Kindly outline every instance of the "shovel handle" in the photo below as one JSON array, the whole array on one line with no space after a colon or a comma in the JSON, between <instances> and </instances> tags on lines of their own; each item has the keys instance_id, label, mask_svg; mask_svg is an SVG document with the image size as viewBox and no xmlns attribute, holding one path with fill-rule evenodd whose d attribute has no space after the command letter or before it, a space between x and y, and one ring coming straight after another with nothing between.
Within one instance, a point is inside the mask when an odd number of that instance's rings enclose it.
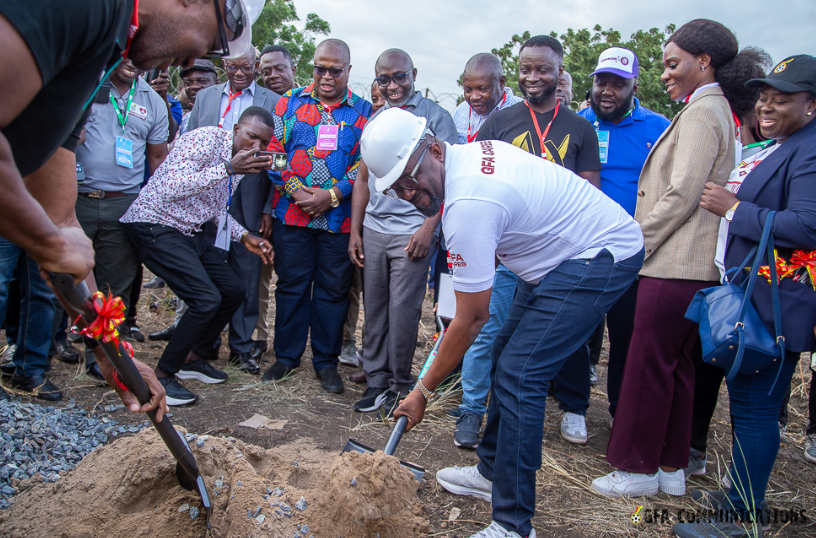
<instances>
[{"instance_id":1,"label":"shovel handle","mask_svg":"<svg viewBox=\"0 0 816 538\"><path fill-rule=\"evenodd\" d=\"M385 446L384 453L388 455L393 455L404 433L408 423L408 417L403 415L397 419L395 426Z\"/></svg>"},{"instance_id":2,"label":"shovel handle","mask_svg":"<svg viewBox=\"0 0 816 538\"><path fill-rule=\"evenodd\" d=\"M100 346L124 383L135 396L141 405L149 402L151 397L149 388L126 351L112 342L99 341ZM96 319L97 315L90 292L85 282L75 285L73 275L61 273L53 273L50 278L57 291L58 298L65 304L80 312L85 323L90 324ZM172 454L187 474L195 481L200 475L195 459L186 442L175 429L169 419L165 416L161 422L156 422L155 409L146 413L149 418ZM209 508L209 498L205 502L205 507Z\"/></svg>"}]
</instances>

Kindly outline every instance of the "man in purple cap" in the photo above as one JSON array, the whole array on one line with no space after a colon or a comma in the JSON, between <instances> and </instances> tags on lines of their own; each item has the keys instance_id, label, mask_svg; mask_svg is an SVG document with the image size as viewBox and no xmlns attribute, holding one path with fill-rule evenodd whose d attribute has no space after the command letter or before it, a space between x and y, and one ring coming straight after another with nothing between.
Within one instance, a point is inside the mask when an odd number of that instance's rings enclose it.
<instances>
[{"instance_id":1,"label":"man in purple cap","mask_svg":"<svg viewBox=\"0 0 816 538\"><path fill-rule=\"evenodd\" d=\"M649 151L670 123L665 117L641 106L636 97L639 69L637 56L631 51L623 48L613 47L601 53L596 70L592 73L593 83L589 96L590 107L577 113L593 124L598 137L599 155L602 164L601 177L601 190L633 216L637 201L639 175ZM611 309L608 313L606 321L610 344L607 389L610 415L614 419L626 357L633 328L638 280L637 279ZM597 328L603 335L604 323Z\"/></svg>"}]
</instances>

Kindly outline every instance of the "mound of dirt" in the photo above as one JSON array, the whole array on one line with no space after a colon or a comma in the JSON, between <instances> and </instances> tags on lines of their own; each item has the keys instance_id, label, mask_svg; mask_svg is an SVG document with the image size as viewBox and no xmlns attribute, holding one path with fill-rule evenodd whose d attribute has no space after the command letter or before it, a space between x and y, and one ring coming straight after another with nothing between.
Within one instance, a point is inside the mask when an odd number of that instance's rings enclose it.
<instances>
[{"instance_id":1,"label":"mound of dirt","mask_svg":"<svg viewBox=\"0 0 816 538\"><path fill-rule=\"evenodd\" d=\"M416 494L419 486L411 472L401 466L396 458L379 451L371 455L353 452L336 457L331 469L328 494L318 502L319 512L331 515L314 523L318 536L334 536L370 538L383 537L421 536L428 534L428 522L424 519L422 509L416 503Z\"/></svg>"},{"instance_id":2,"label":"mound of dirt","mask_svg":"<svg viewBox=\"0 0 816 538\"><path fill-rule=\"evenodd\" d=\"M297 443L268 450L230 438L201 436L190 445L210 494L212 506L209 537L215 538L291 537L344 538L370 537L405 538L428 534L428 525L416 496L417 486L411 475L390 456L353 454L338 456L305 444L301 438ZM63 538L127 536L140 537L204 537L205 519L198 494L181 488L175 476L175 462L155 430L149 429L133 437L119 439L87 456L78 466L55 483L42 483L32 479L19 484L22 491L8 510L0 512L0 537L58 536ZM357 486L349 486L354 478Z\"/></svg>"}]
</instances>

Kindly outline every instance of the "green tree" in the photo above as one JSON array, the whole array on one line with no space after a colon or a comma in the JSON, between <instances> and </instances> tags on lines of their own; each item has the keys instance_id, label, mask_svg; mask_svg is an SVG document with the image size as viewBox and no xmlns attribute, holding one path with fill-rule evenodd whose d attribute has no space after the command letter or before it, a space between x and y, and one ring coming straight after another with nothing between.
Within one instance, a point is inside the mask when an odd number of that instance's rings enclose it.
<instances>
[{"instance_id":1,"label":"green tree","mask_svg":"<svg viewBox=\"0 0 816 538\"><path fill-rule=\"evenodd\" d=\"M660 79L663 70L662 63L662 48L666 40L675 30L676 26L672 24L663 29L653 28L646 31L640 30L632 34L628 41L622 41L620 32L611 29L605 30L598 24L592 29L569 30L564 34L559 35L553 31L550 35L561 40L565 52L564 67L573 76L573 88L576 102L582 101L586 91L591 88L592 82L590 74L596 66L600 53L607 48L617 46L631 50L638 56L640 73L638 81L639 85L637 96L644 106L671 118L682 108L682 104L673 103L664 90L665 86ZM526 31L521 35L516 34L501 48L492 50L502 61L507 82L514 90L518 90L518 51L523 43L531 37L530 31Z\"/></svg>"},{"instance_id":2,"label":"green tree","mask_svg":"<svg viewBox=\"0 0 816 538\"><path fill-rule=\"evenodd\" d=\"M269 44L283 45L290 51L294 64L297 68L297 84L306 85L312 80L312 60L316 46L314 36L319 35L327 35L330 31L330 24L314 13L309 13L306 18L306 23L302 30L292 23L300 20L297 14L293 0L268 0L259 18L253 26L253 42L260 49Z\"/></svg>"}]
</instances>

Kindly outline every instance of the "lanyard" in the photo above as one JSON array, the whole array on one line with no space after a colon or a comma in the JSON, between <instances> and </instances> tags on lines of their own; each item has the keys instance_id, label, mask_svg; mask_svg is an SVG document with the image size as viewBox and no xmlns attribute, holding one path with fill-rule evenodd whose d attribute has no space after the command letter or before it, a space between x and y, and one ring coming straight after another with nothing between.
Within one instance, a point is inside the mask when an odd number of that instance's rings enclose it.
<instances>
[{"instance_id":1,"label":"lanyard","mask_svg":"<svg viewBox=\"0 0 816 538\"><path fill-rule=\"evenodd\" d=\"M229 112L231 108L231 104L234 99L242 94L242 90L228 96L228 103L223 114L221 119L219 120L218 127L223 127L225 120L225 115Z\"/></svg>"},{"instance_id":2,"label":"lanyard","mask_svg":"<svg viewBox=\"0 0 816 538\"><path fill-rule=\"evenodd\" d=\"M620 118L620 122L621 121L632 114L634 110L634 106L630 111ZM596 132L599 130L599 120L596 119L594 122L594 125Z\"/></svg>"},{"instance_id":3,"label":"lanyard","mask_svg":"<svg viewBox=\"0 0 816 538\"><path fill-rule=\"evenodd\" d=\"M232 194L232 190L233 174L229 174L228 187L228 198L226 208L227 212L229 212L229 210L231 202ZM231 166L230 169L231 171Z\"/></svg>"},{"instance_id":4,"label":"lanyard","mask_svg":"<svg viewBox=\"0 0 816 538\"><path fill-rule=\"evenodd\" d=\"M542 135L535 113L529 105L526 99L523 103L528 107L536 129L540 141L540 145L542 153L541 157L545 159L547 158L547 153L545 145L545 140L552 125L559 111L560 101L556 100L556 104L553 116Z\"/></svg>"},{"instance_id":5,"label":"lanyard","mask_svg":"<svg viewBox=\"0 0 816 538\"><path fill-rule=\"evenodd\" d=\"M468 143L473 142L476 138L478 134L478 130L471 135L471 120L472 108L469 107L469 113L468 126L467 137L466 139ZM507 97L507 93L505 92L504 96L501 102L495 107L494 107L493 111L501 109L505 102Z\"/></svg>"},{"instance_id":6,"label":"lanyard","mask_svg":"<svg viewBox=\"0 0 816 538\"><path fill-rule=\"evenodd\" d=\"M124 114L120 109L117 100L113 96L112 91L109 96L117 117L117 119L122 128L123 135L124 134L127 121L135 90L136 80L134 80L131 86L126 106L125 105Z\"/></svg>"}]
</instances>

